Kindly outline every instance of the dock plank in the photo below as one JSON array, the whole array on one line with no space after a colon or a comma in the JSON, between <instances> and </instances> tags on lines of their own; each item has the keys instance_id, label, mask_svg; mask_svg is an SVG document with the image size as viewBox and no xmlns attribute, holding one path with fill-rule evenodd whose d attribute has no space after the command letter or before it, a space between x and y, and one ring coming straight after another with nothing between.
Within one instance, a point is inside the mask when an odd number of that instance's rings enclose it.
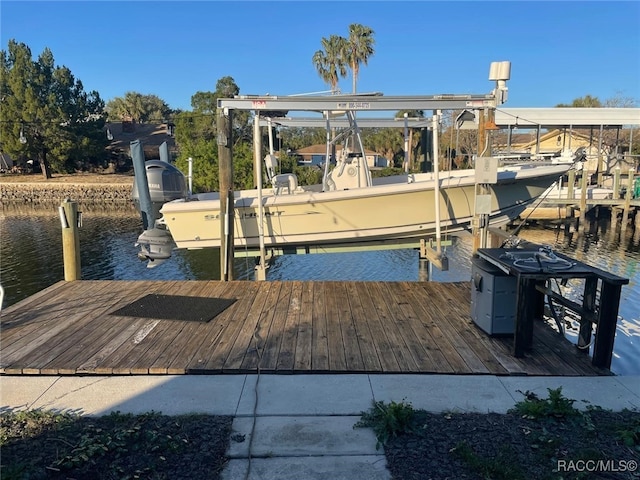
<instances>
[{"instance_id":1,"label":"dock plank","mask_svg":"<svg viewBox=\"0 0 640 480\"><path fill-rule=\"evenodd\" d=\"M231 282L207 281L203 290L200 296L207 297L213 297L231 299L235 299L236 303L233 304L214 318L208 323L197 323L194 330L191 333L191 338L186 339L181 349L177 351L174 358L168 366L168 372L178 372L183 370L183 373L188 373L198 353L209 337L209 332L213 333L215 338L216 333L221 331L223 325L230 321L221 319L229 309L235 308L238 298L243 292L241 286L242 282Z\"/></svg>"},{"instance_id":2,"label":"dock plank","mask_svg":"<svg viewBox=\"0 0 640 480\"><path fill-rule=\"evenodd\" d=\"M447 301L447 307L449 311L457 313L458 317L458 321L450 321L451 317L447 318L451 326L468 346L475 356L479 359L486 369L483 373L489 373L494 372L501 375L507 373L507 369L496 359L491 350L487 349L485 345L481 342L481 338L486 335L476 327L471 318L470 306L469 284L466 284L463 290L459 285L453 285L450 289L441 287L439 284L436 291Z\"/></svg>"},{"instance_id":3,"label":"dock plank","mask_svg":"<svg viewBox=\"0 0 640 480\"><path fill-rule=\"evenodd\" d=\"M443 328L448 328L448 324L442 324L440 312L432 308L434 297L433 293L426 293L421 285L417 289L415 284L410 286L413 287L405 292L405 296L411 303L421 323L429 333L430 336L433 340L433 344L429 347L433 350L437 349L446 361L442 365L445 373L468 373L469 371L467 364L449 340L448 336L443 333Z\"/></svg>"},{"instance_id":4,"label":"dock plank","mask_svg":"<svg viewBox=\"0 0 640 480\"><path fill-rule=\"evenodd\" d=\"M352 372L361 372L365 371L364 365L353 314L347 292L347 282L342 281L335 284L335 298L337 303L338 319L342 340L346 370Z\"/></svg>"},{"instance_id":5,"label":"dock plank","mask_svg":"<svg viewBox=\"0 0 640 480\"><path fill-rule=\"evenodd\" d=\"M315 283L305 282L301 284L300 309L298 324L298 329L296 339L294 365L294 370L301 371L312 371L313 331L314 288Z\"/></svg>"},{"instance_id":6,"label":"dock plank","mask_svg":"<svg viewBox=\"0 0 640 480\"><path fill-rule=\"evenodd\" d=\"M257 282L244 282L234 281L232 282L217 282L224 287L222 295L226 298L235 298L236 302L215 318L202 335L202 340L197 347L193 356L187 364L187 373L222 373L236 339L243 327L244 323L252 307L260 298L258 294L261 285Z\"/></svg>"},{"instance_id":7,"label":"dock plank","mask_svg":"<svg viewBox=\"0 0 640 480\"><path fill-rule=\"evenodd\" d=\"M390 307L398 312L396 323L413 358L419 370L427 372L436 371L442 368L447 369L448 362L442 355L438 355L437 350L433 349L433 353L427 346L431 345L435 346L433 339L423 324L419 322L417 313L412 307L407 297L406 292L398 282L394 284L388 284L388 299ZM438 361L444 362L438 366Z\"/></svg>"},{"instance_id":8,"label":"dock plank","mask_svg":"<svg viewBox=\"0 0 640 480\"><path fill-rule=\"evenodd\" d=\"M459 331L454 326L454 322L461 316L452 314L456 312L455 305L450 304L447 298L442 296L442 292L439 286L435 284L421 284L421 287L431 299L430 305L437 315L437 320L442 332L452 345L455 350L462 358L467 366L467 373L485 374L491 372L476 354L467 342L459 335ZM436 297L439 300L435 301Z\"/></svg>"},{"instance_id":9,"label":"dock plank","mask_svg":"<svg viewBox=\"0 0 640 480\"><path fill-rule=\"evenodd\" d=\"M163 320L166 322L172 322L173 324L168 326L175 331L175 336L168 346L163 347L159 355L149 367L149 374L182 374L186 373L184 363L178 366L170 367L178 355L189 343L194 341L195 334L201 326L207 324L201 322L185 321L180 322ZM192 281L190 282L196 282L191 285L186 285L187 289L179 294L183 295L197 297L203 296L204 290L211 290L207 283ZM174 325L178 323L181 325Z\"/></svg>"},{"instance_id":10,"label":"dock plank","mask_svg":"<svg viewBox=\"0 0 640 480\"><path fill-rule=\"evenodd\" d=\"M324 282L325 286L326 329L329 360L329 371L343 371L347 370L347 364L344 340L341 326L340 311L342 307L342 303L340 296L339 282L333 281Z\"/></svg>"},{"instance_id":11,"label":"dock plank","mask_svg":"<svg viewBox=\"0 0 640 480\"><path fill-rule=\"evenodd\" d=\"M263 313L263 309L267 303L271 288L276 284L260 282L258 291L249 309L245 318L239 318L240 324L240 328L235 336L227 357L222 366L224 371L241 371L241 367L248 350L253 349L257 357L257 348L262 348L262 343L263 339L255 337L256 332L260 329L259 323Z\"/></svg>"},{"instance_id":12,"label":"dock plank","mask_svg":"<svg viewBox=\"0 0 640 480\"><path fill-rule=\"evenodd\" d=\"M71 295L70 284L64 290L58 290L56 298L51 301L52 308L43 315L38 316L43 320L34 322L38 328L34 330L27 326L28 333L6 346L3 338L1 366L6 373L41 374L58 374L58 369L47 370L46 365L82 340L91 330L89 326L102 309L117 297L105 284L96 286L93 290L92 301L88 303L81 290L78 295ZM22 361L19 366L13 364L26 357L29 361ZM86 291L90 285L84 285Z\"/></svg>"},{"instance_id":13,"label":"dock plank","mask_svg":"<svg viewBox=\"0 0 640 480\"><path fill-rule=\"evenodd\" d=\"M385 298L386 295L384 283L380 282L371 282L369 285L370 299L377 312L378 317L387 334L387 337L391 345L398 363L399 371L408 373L420 371L416 363L397 326L398 320L394 312L390 310Z\"/></svg>"},{"instance_id":14,"label":"dock plank","mask_svg":"<svg viewBox=\"0 0 640 480\"><path fill-rule=\"evenodd\" d=\"M264 337L263 347L259 361L261 370L266 371L273 372L277 370L278 357L281 353L281 350L287 317L291 303L292 290L293 286L291 281L279 283L281 287L276 298L270 319L265 319L270 323L264 327L267 333L266 338ZM292 356L290 351L285 355Z\"/></svg>"},{"instance_id":15,"label":"dock plank","mask_svg":"<svg viewBox=\"0 0 640 480\"><path fill-rule=\"evenodd\" d=\"M174 343L176 338L189 322L160 319L149 319L155 322L152 330L148 332L131 353L131 357L122 361L114 367L114 373L121 374L166 374L166 368L162 363L163 353ZM174 282L169 291L162 289L155 292L159 294L186 295L191 287L197 283L181 282ZM144 291L145 295L149 292Z\"/></svg>"},{"instance_id":16,"label":"dock plank","mask_svg":"<svg viewBox=\"0 0 640 480\"><path fill-rule=\"evenodd\" d=\"M277 336L279 332L272 332L271 329L278 303L280 292L284 287L284 282L278 282L269 285L269 290L265 298L265 302L262 306L254 331L246 334L249 339L246 345L245 352L239 368L240 371L252 371L262 368L262 357L265 353L265 350L269 345L270 334ZM277 339L273 339L273 343L277 343Z\"/></svg>"},{"instance_id":17,"label":"dock plank","mask_svg":"<svg viewBox=\"0 0 640 480\"><path fill-rule=\"evenodd\" d=\"M283 325L282 340L279 354L277 358L276 370L279 372L293 372L295 364L296 353L300 328L300 323L302 303L302 289L303 285L301 281L293 281L291 287L290 300Z\"/></svg>"},{"instance_id":18,"label":"dock plank","mask_svg":"<svg viewBox=\"0 0 640 480\"><path fill-rule=\"evenodd\" d=\"M329 372L329 351L327 331L327 315L325 307L326 300L325 298L326 282L317 282L314 286L314 291L312 315L312 331L313 335L312 342L312 356L311 363L313 371L322 372Z\"/></svg>"},{"instance_id":19,"label":"dock plank","mask_svg":"<svg viewBox=\"0 0 640 480\"><path fill-rule=\"evenodd\" d=\"M110 315L110 312L117 310L125 302L131 302L143 294L155 292L161 285L151 283L145 291L144 284L138 283L134 284L126 283L124 285L133 287L124 289L128 293L118 295L110 302L103 304L101 308L100 322L96 322L92 330L82 341L59 357L55 361L51 366L68 364L77 365L76 373L93 373L104 358L109 356L115 349L131 335L146 323L147 319L134 319Z\"/></svg>"},{"instance_id":20,"label":"dock plank","mask_svg":"<svg viewBox=\"0 0 640 480\"><path fill-rule=\"evenodd\" d=\"M363 303L363 299L358 295L358 290L353 282L345 282L345 291L347 295L360 353L362 358L362 367L365 372L377 372L382 370L382 366L378 355L378 351L375 346L375 339L372 333Z\"/></svg>"},{"instance_id":21,"label":"dock plank","mask_svg":"<svg viewBox=\"0 0 640 480\"><path fill-rule=\"evenodd\" d=\"M374 341L373 348L375 349L378 363L379 362L381 371L400 371L400 367L395 355L395 349L391 341L387 336L387 330L379 316L370 294L370 283L358 282L352 285L356 292L363 310L371 336ZM372 355L369 361L369 365L375 369L376 359Z\"/></svg>"}]
</instances>

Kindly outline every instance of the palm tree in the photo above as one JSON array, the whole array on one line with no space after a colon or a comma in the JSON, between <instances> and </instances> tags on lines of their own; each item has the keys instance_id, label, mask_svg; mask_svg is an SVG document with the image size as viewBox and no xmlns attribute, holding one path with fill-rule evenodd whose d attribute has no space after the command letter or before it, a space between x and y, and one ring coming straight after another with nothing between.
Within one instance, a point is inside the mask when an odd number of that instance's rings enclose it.
<instances>
[{"instance_id":1,"label":"palm tree","mask_svg":"<svg viewBox=\"0 0 640 480\"><path fill-rule=\"evenodd\" d=\"M332 93L335 93L338 89L337 85L340 77L345 77L347 74L345 57L346 49L346 39L337 35L331 35L328 39L323 37L321 41L323 50L317 50L313 56L312 60L321 78L331 87Z\"/></svg>"},{"instance_id":2,"label":"palm tree","mask_svg":"<svg viewBox=\"0 0 640 480\"><path fill-rule=\"evenodd\" d=\"M351 24L349 27L349 36L345 43L347 43L346 60L352 71L352 93L356 94L356 87L360 64L367 65L369 59L374 53L374 31L369 27L358 24Z\"/></svg>"}]
</instances>

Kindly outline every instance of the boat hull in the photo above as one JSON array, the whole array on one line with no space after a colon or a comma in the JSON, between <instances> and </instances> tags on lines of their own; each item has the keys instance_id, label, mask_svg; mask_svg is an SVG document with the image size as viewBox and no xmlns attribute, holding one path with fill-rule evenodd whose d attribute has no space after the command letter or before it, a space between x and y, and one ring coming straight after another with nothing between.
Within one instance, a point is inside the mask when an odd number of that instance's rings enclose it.
<instances>
[{"instance_id":1,"label":"boat hull","mask_svg":"<svg viewBox=\"0 0 640 480\"><path fill-rule=\"evenodd\" d=\"M385 179L383 184L365 188L330 192L302 191L286 195L273 195L272 190L265 190L262 200L264 214L263 221L264 243L266 247L300 246L357 243L375 241L428 238L436 232L435 185L432 174L421 174L397 179ZM217 194L203 194L190 201L181 200L166 203L161 210L163 220L178 248L199 248L220 247L221 227L219 198ZM490 222L495 225L514 219L569 168L556 165L533 169L523 168L499 172L498 183L489 186L491 201ZM470 229L475 207L475 178L472 171L461 171L440 178L440 225L443 232L452 233ZM234 202L234 246L257 249L260 243L258 200L256 191L237 192Z\"/></svg>"}]
</instances>

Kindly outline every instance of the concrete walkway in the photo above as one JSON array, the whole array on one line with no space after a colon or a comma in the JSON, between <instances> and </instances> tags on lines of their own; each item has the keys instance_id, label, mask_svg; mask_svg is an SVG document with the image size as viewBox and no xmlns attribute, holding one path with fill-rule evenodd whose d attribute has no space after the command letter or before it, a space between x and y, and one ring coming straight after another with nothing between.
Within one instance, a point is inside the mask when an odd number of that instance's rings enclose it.
<instances>
[{"instance_id":1,"label":"concrete walkway","mask_svg":"<svg viewBox=\"0 0 640 480\"><path fill-rule=\"evenodd\" d=\"M353 429L361 413L371 407L373 401L410 402L414 408L437 412L448 411L505 413L524 397L521 392L530 391L546 398L549 389L562 388L563 396L576 400L575 407L599 406L610 410L640 409L640 376L585 377L513 377L446 375L373 375L361 374L315 375L124 376L50 376L0 376L0 412L18 409L56 409L88 415L102 415L114 411L126 413L160 412L167 415L194 413L235 416L228 455L232 458L222 476L226 480L244 479L250 467L249 479L390 479L382 450L376 450L376 439L371 429Z\"/></svg>"}]
</instances>

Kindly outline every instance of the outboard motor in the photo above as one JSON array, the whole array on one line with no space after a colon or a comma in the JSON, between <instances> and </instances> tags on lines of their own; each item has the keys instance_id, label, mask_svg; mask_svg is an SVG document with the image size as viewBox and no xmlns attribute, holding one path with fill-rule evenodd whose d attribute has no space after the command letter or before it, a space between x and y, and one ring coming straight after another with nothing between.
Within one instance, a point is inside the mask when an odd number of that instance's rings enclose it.
<instances>
[{"instance_id":1,"label":"outboard motor","mask_svg":"<svg viewBox=\"0 0 640 480\"><path fill-rule=\"evenodd\" d=\"M149 191L155 219L161 218L159 211L164 203L174 200L188 197L188 191L185 176L177 167L161 160L149 160L145 162L145 168ZM137 182L134 182L132 193L132 198L136 208L139 212L141 211L140 200L140 194L138 189Z\"/></svg>"},{"instance_id":2,"label":"outboard motor","mask_svg":"<svg viewBox=\"0 0 640 480\"><path fill-rule=\"evenodd\" d=\"M137 257L143 261L149 261L147 267L152 268L162 263L169 258L174 245L170 233L155 221L160 218L159 210L165 202L187 197L187 189L184 175L175 167L166 161L156 160L145 162L143 147L139 140L131 141L131 153L133 161L135 176L135 180L132 192L132 197L135 205L141 215L144 231L139 237L136 243L141 249Z\"/></svg>"}]
</instances>

